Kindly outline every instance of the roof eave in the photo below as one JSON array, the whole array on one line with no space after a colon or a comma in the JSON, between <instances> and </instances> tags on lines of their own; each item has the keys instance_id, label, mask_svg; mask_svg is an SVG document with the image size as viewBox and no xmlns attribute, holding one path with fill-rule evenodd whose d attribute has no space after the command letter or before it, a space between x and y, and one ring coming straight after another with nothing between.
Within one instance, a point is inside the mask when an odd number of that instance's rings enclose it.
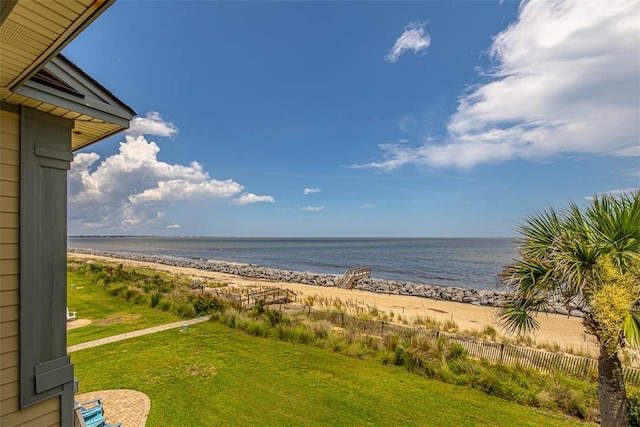
<instances>
[{"instance_id":1,"label":"roof eave","mask_svg":"<svg viewBox=\"0 0 640 427\"><path fill-rule=\"evenodd\" d=\"M91 6L85 10L79 18L74 21L72 25L67 28L33 63L7 85L8 89L13 92L35 74L42 67L46 64L53 58L77 36L115 2L115 0L94 0ZM11 13L9 8L7 16ZM3 10L3 18L5 17Z\"/></svg>"}]
</instances>

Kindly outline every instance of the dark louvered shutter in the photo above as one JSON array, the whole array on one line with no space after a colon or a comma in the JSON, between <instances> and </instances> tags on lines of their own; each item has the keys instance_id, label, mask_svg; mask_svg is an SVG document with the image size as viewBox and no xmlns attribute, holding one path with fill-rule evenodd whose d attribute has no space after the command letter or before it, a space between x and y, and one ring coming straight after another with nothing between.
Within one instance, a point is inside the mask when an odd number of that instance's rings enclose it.
<instances>
[{"instance_id":1,"label":"dark louvered shutter","mask_svg":"<svg viewBox=\"0 0 640 427\"><path fill-rule=\"evenodd\" d=\"M66 217L67 171L72 160L71 141L72 121L23 107L21 114L21 169L20 192L20 406L25 407L55 396L62 396L63 420L71 409L65 407L72 398L73 367L66 351Z\"/></svg>"}]
</instances>

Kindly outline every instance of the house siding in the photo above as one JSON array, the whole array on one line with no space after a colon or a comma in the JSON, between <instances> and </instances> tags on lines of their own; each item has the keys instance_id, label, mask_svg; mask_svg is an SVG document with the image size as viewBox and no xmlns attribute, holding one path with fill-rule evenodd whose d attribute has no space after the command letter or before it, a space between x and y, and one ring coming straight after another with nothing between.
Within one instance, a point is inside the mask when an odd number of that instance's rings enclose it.
<instances>
[{"instance_id":1,"label":"house siding","mask_svg":"<svg viewBox=\"0 0 640 427\"><path fill-rule=\"evenodd\" d=\"M21 410L19 404L19 296L20 276L19 249L20 221L19 217L20 193L20 115L13 111L0 110L0 426L41 426L60 425L60 397L56 397Z\"/></svg>"}]
</instances>

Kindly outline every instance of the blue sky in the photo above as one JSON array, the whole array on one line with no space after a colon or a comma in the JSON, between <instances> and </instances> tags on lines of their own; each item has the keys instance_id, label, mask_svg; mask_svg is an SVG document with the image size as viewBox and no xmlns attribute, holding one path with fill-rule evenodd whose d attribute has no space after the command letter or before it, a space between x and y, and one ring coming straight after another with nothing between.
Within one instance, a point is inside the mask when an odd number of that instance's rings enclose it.
<instances>
[{"instance_id":1,"label":"blue sky","mask_svg":"<svg viewBox=\"0 0 640 427\"><path fill-rule=\"evenodd\" d=\"M69 234L190 235L260 237L316 236L503 237L516 235L516 227L525 216L550 206L563 207L569 200L582 201L595 194L640 187L640 2L624 1L439 2L299 2L131 1L119 0L64 50L64 54L138 112L129 131L77 152L69 177Z\"/></svg>"}]
</instances>

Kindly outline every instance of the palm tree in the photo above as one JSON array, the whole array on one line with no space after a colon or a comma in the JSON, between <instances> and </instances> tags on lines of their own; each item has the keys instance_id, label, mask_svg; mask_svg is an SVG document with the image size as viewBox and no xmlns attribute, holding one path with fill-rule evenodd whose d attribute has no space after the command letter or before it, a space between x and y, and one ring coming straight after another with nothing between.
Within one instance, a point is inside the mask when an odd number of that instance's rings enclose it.
<instances>
[{"instance_id":1,"label":"palm tree","mask_svg":"<svg viewBox=\"0 0 640 427\"><path fill-rule=\"evenodd\" d=\"M569 310L576 307L582 312L585 330L596 337L600 347L598 362L598 394L602 426L627 426L626 392L618 350L625 346L640 347L640 191L620 195L594 197L584 209L572 202L566 211L547 210L528 218L518 229L522 236L519 251L520 258L501 273L501 279L510 291L507 304L501 309L500 319L507 332L526 332L539 327L535 317L539 312L548 311L553 305L561 303Z\"/></svg>"}]
</instances>

